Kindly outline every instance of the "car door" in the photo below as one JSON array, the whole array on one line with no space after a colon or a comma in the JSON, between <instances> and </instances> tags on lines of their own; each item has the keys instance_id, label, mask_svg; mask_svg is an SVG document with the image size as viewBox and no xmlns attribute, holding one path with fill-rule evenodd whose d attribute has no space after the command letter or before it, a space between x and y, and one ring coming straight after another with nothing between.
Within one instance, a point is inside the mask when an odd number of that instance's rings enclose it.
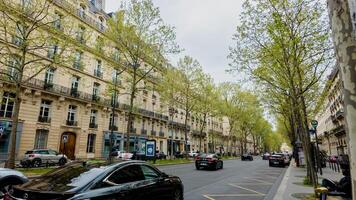
<instances>
[{"instance_id":1,"label":"car door","mask_svg":"<svg viewBox=\"0 0 356 200\"><path fill-rule=\"evenodd\" d=\"M145 199L150 200L161 200L172 199L173 190L173 186L167 176L162 176L162 174L155 169L148 165L143 164L142 166L141 164L141 169L146 182L145 183L144 191L145 193Z\"/></svg>"},{"instance_id":2,"label":"car door","mask_svg":"<svg viewBox=\"0 0 356 200\"><path fill-rule=\"evenodd\" d=\"M39 156L43 164L50 163L49 160L49 155L48 150L38 150L38 151L37 153L41 156Z\"/></svg>"},{"instance_id":3,"label":"car door","mask_svg":"<svg viewBox=\"0 0 356 200\"><path fill-rule=\"evenodd\" d=\"M48 150L49 154L48 155L48 159L50 163L58 163L59 159L57 157L57 152L53 150Z\"/></svg>"},{"instance_id":4,"label":"car door","mask_svg":"<svg viewBox=\"0 0 356 200\"><path fill-rule=\"evenodd\" d=\"M93 200L139 200L145 196L142 192L145 185L144 182L145 181L140 166L136 164L133 164L120 168L110 174L92 189L84 194L85 198Z\"/></svg>"}]
</instances>

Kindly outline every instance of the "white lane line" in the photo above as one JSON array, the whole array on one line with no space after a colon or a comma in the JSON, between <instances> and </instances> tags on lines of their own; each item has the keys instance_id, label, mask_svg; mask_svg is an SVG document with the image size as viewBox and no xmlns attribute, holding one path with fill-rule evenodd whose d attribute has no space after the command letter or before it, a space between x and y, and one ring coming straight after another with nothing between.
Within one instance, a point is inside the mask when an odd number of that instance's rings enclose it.
<instances>
[{"instance_id":1,"label":"white lane line","mask_svg":"<svg viewBox=\"0 0 356 200\"><path fill-rule=\"evenodd\" d=\"M261 183L265 183L272 184L271 182L267 182L262 180L256 179L254 178L244 177L245 179L250 180L256 181Z\"/></svg>"},{"instance_id":2,"label":"white lane line","mask_svg":"<svg viewBox=\"0 0 356 200\"><path fill-rule=\"evenodd\" d=\"M264 196L265 194L259 192L251 189L247 188L237 185L231 183L228 185L235 187L248 191L252 192L261 196Z\"/></svg>"},{"instance_id":3,"label":"white lane line","mask_svg":"<svg viewBox=\"0 0 356 200\"><path fill-rule=\"evenodd\" d=\"M210 194L207 196L212 197L250 197L248 196L253 197L257 197L264 196L266 195L252 194ZM214 200L213 198L212 200Z\"/></svg>"},{"instance_id":4,"label":"white lane line","mask_svg":"<svg viewBox=\"0 0 356 200\"><path fill-rule=\"evenodd\" d=\"M268 185L274 185L271 183L232 183L239 186L243 185L246 186L253 186Z\"/></svg>"},{"instance_id":5,"label":"white lane line","mask_svg":"<svg viewBox=\"0 0 356 200\"><path fill-rule=\"evenodd\" d=\"M202 196L210 200L216 200L212 198L211 199L210 195L204 195Z\"/></svg>"}]
</instances>

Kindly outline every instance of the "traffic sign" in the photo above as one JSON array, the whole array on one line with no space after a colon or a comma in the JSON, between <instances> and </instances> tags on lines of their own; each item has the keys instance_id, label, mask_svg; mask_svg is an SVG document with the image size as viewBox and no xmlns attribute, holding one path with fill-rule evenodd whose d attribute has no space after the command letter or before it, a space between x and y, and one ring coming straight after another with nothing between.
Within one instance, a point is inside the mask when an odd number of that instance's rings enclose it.
<instances>
[{"instance_id":1,"label":"traffic sign","mask_svg":"<svg viewBox=\"0 0 356 200\"><path fill-rule=\"evenodd\" d=\"M318 125L318 121L316 120L312 120L311 122L311 126L312 125L315 130Z\"/></svg>"},{"instance_id":2,"label":"traffic sign","mask_svg":"<svg viewBox=\"0 0 356 200\"><path fill-rule=\"evenodd\" d=\"M62 137L62 141L63 143L67 143L68 139L68 135L63 135Z\"/></svg>"}]
</instances>

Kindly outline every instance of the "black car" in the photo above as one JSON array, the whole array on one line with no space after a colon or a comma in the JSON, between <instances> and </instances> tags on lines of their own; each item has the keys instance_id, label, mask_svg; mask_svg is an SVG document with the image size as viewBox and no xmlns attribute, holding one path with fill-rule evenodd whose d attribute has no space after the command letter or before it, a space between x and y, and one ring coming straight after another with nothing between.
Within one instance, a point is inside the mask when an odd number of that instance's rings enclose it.
<instances>
[{"instance_id":1,"label":"black car","mask_svg":"<svg viewBox=\"0 0 356 200\"><path fill-rule=\"evenodd\" d=\"M270 156L269 159L269 165L270 167L275 166L285 167L286 166L286 162L285 160L286 158L281 154L274 154Z\"/></svg>"},{"instance_id":2,"label":"black car","mask_svg":"<svg viewBox=\"0 0 356 200\"><path fill-rule=\"evenodd\" d=\"M0 199L3 199L5 195L7 192L8 188L13 186L14 185L18 185L26 183L28 180L28 178L18 171L10 169L0 168Z\"/></svg>"},{"instance_id":3,"label":"black car","mask_svg":"<svg viewBox=\"0 0 356 200\"><path fill-rule=\"evenodd\" d=\"M250 154L244 154L241 156L241 160L244 161L246 160L253 161L253 156Z\"/></svg>"},{"instance_id":4,"label":"black car","mask_svg":"<svg viewBox=\"0 0 356 200\"><path fill-rule=\"evenodd\" d=\"M170 199L179 200L183 200L183 186L179 177L173 176L169 176L143 161L123 161L107 166L105 162L98 163L74 162L62 167L56 169L48 173L37 178L32 179L23 185L14 187L10 195L10 199L15 199L37 200L41 199L52 200L80 200L88 199L95 200L110 200L114 199L127 200L138 200L142 199L157 200L155 199L163 200Z\"/></svg>"},{"instance_id":5,"label":"black car","mask_svg":"<svg viewBox=\"0 0 356 200\"><path fill-rule=\"evenodd\" d=\"M195 165L197 170L199 170L201 168L208 168L217 170L219 169L223 169L223 161L215 154L199 154L199 155L195 157Z\"/></svg>"}]
</instances>

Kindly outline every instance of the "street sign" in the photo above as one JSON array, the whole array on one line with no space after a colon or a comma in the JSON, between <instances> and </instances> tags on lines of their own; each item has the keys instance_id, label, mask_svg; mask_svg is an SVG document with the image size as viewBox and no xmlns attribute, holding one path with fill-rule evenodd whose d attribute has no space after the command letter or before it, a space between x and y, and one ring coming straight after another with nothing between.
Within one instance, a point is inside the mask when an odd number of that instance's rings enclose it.
<instances>
[{"instance_id":1,"label":"street sign","mask_svg":"<svg viewBox=\"0 0 356 200\"><path fill-rule=\"evenodd\" d=\"M62 141L63 143L67 143L68 139L68 135L63 135L62 137Z\"/></svg>"},{"instance_id":2,"label":"street sign","mask_svg":"<svg viewBox=\"0 0 356 200\"><path fill-rule=\"evenodd\" d=\"M147 140L146 143L146 156L149 157L153 157L155 156L156 142L155 140Z\"/></svg>"},{"instance_id":3,"label":"street sign","mask_svg":"<svg viewBox=\"0 0 356 200\"><path fill-rule=\"evenodd\" d=\"M315 130L318 125L318 121L316 120L312 120L311 122L311 126L312 125Z\"/></svg>"}]
</instances>

